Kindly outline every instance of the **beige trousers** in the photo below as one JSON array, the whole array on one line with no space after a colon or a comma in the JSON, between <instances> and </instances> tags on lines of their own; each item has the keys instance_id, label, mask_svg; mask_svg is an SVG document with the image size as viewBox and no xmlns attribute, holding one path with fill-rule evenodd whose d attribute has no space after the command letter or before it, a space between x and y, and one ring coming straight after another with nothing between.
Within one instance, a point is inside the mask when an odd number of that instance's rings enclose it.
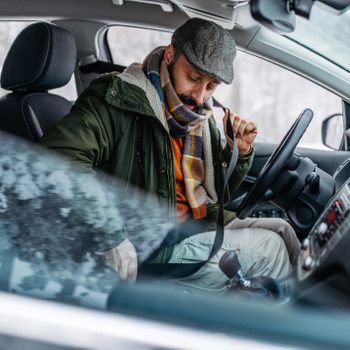
<instances>
[{"instance_id":1,"label":"beige trousers","mask_svg":"<svg viewBox=\"0 0 350 350\"><path fill-rule=\"evenodd\" d=\"M278 234L283 240L287 248L291 264L296 266L297 259L300 253L301 245L294 230L291 225L284 220L279 218L247 218L242 220L238 219L233 220L232 222L225 226L225 229L235 230L245 228L261 228L272 231Z\"/></svg>"},{"instance_id":2,"label":"beige trousers","mask_svg":"<svg viewBox=\"0 0 350 350\"><path fill-rule=\"evenodd\" d=\"M229 250L234 250L237 254L243 271L249 276L268 276L277 279L287 276L290 272L292 268L291 261L295 261L297 255L300 248L300 244L296 237L291 238L287 236L290 227L285 221L278 219L255 219L235 220L226 226L224 240L222 246L218 252L207 264L194 274L185 278L172 281L177 283L193 288L216 292L226 290L228 283L228 278L219 268L218 263L223 254ZM210 253L215 236L215 232L211 231L195 235L175 245L173 253L169 263L191 263L205 261ZM286 243L292 246L287 250ZM275 231L267 230L266 228L272 229ZM295 235L293 229L291 235Z\"/></svg>"}]
</instances>

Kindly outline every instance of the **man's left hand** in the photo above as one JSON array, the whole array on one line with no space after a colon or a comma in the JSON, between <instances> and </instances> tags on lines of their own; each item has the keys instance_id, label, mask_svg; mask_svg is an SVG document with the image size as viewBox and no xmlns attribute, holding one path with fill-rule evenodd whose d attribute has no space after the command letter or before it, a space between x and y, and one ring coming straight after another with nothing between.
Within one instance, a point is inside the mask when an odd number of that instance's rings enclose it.
<instances>
[{"instance_id":1,"label":"man's left hand","mask_svg":"<svg viewBox=\"0 0 350 350\"><path fill-rule=\"evenodd\" d=\"M223 120L224 126L224 130L227 142L231 150L233 149L233 140L228 136L226 128L228 117L230 120L234 134L235 135L238 149L240 155L245 155L249 153L251 149L254 140L257 134L257 124L250 120L242 117L235 113L231 113L227 108Z\"/></svg>"},{"instance_id":2,"label":"man's left hand","mask_svg":"<svg viewBox=\"0 0 350 350\"><path fill-rule=\"evenodd\" d=\"M131 242L126 238L122 243L108 251L104 252L105 262L113 267L118 273L120 278L126 281L133 282L136 280L137 272L137 254L135 248Z\"/></svg>"}]
</instances>

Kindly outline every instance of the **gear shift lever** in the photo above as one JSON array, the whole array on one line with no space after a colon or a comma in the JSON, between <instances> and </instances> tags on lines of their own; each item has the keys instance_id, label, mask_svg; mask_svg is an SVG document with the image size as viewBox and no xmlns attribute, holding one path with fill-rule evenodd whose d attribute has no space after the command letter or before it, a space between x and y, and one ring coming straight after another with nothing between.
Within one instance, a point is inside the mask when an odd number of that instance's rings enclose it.
<instances>
[{"instance_id":1,"label":"gear shift lever","mask_svg":"<svg viewBox=\"0 0 350 350\"><path fill-rule=\"evenodd\" d=\"M271 297L278 300L281 296L281 291L279 286L277 282L273 279L269 277L263 276L248 278L242 270L237 254L233 251L227 251L221 258L219 262L219 267L223 272L230 280L234 279L234 281L238 283L238 285L242 291L246 291L251 292L262 295Z\"/></svg>"},{"instance_id":2,"label":"gear shift lever","mask_svg":"<svg viewBox=\"0 0 350 350\"><path fill-rule=\"evenodd\" d=\"M246 288L252 287L251 286L251 282L248 278L247 280L246 274L242 271L240 262L239 262L237 254L233 251L227 251L222 257L219 262L219 266L220 268L230 280L236 277L237 282L242 286Z\"/></svg>"}]
</instances>

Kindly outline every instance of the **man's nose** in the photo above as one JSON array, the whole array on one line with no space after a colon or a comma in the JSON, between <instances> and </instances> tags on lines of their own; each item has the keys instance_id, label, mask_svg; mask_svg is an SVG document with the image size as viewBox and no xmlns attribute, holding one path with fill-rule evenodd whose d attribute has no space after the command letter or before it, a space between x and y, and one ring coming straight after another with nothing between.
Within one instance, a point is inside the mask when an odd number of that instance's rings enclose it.
<instances>
[{"instance_id":1,"label":"man's nose","mask_svg":"<svg viewBox=\"0 0 350 350\"><path fill-rule=\"evenodd\" d=\"M191 98L195 101L197 105L201 105L203 104L205 100L206 86L204 85L199 85L196 89L192 90L191 94Z\"/></svg>"}]
</instances>

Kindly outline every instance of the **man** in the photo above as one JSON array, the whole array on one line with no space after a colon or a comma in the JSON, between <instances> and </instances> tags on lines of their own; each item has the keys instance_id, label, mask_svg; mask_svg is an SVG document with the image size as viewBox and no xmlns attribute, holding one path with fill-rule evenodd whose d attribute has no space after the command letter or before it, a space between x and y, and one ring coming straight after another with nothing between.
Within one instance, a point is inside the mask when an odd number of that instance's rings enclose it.
<instances>
[{"instance_id":1,"label":"man","mask_svg":"<svg viewBox=\"0 0 350 350\"><path fill-rule=\"evenodd\" d=\"M224 131L228 143L222 148L220 135L212 115L212 95L220 83L231 83L233 79L233 62L236 52L234 40L228 31L211 22L196 18L189 20L175 31L172 37L172 43L165 48L157 48L148 55L142 65L132 64L121 74L108 74L94 81L80 96L69 114L64 118L41 139L41 144L64 153L71 159L88 168L100 168L126 181L156 195L168 204L170 220L182 222L192 219L208 218L213 224L208 226L208 231L194 236L180 243L164 249L154 261L161 262L187 262L192 260L205 261L209 254L215 235L213 230L218 214L218 200L221 194L223 181L227 165L231 157L232 141ZM266 275L276 278L286 276L291 269L290 261L294 263L300 246L293 230L281 221L233 220L234 213L226 213L226 232L222 248L209 264L183 281L202 288L219 289L225 286L227 279L217 266L218 260L226 250L233 249L237 251L243 268L249 275ZM256 124L226 110L223 116L224 126L229 117L236 137L240 157L228 185L230 194L238 187L251 166L253 158L252 144L257 133ZM107 260L115 266L122 278L135 279L137 269L137 258L131 243L127 239L106 253ZM287 242L290 257L283 241L279 235ZM225 193L225 200L229 201L229 194ZM273 229L277 234L266 229Z\"/></svg>"}]
</instances>

